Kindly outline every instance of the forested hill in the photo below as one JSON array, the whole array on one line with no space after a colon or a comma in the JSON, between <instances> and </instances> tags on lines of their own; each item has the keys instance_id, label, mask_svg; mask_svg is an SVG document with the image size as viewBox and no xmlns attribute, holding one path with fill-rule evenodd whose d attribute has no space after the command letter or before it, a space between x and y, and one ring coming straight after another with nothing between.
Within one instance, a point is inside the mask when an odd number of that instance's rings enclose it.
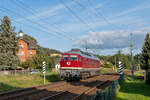
<instances>
[{"instance_id":1,"label":"forested hill","mask_svg":"<svg viewBox=\"0 0 150 100\"><path fill-rule=\"evenodd\" d=\"M46 48L38 45L37 48L37 54L48 55L55 53L57 53L61 54L61 52L57 50L53 49Z\"/></svg>"},{"instance_id":2,"label":"forested hill","mask_svg":"<svg viewBox=\"0 0 150 100\"><path fill-rule=\"evenodd\" d=\"M61 52L57 50L53 49L46 48L39 45L38 44L37 40L33 37L30 36L26 34L24 34L23 39L31 43L35 43L33 44L36 45L37 54L48 55L55 53L57 53L61 54Z\"/></svg>"}]
</instances>

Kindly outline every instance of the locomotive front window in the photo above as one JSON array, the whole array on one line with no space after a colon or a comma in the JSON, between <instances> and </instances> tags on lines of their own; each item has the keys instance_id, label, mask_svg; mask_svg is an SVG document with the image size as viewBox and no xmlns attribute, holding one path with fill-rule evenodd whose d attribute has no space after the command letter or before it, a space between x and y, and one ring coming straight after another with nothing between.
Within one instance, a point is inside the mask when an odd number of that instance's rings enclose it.
<instances>
[{"instance_id":1,"label":"locomotive front window","mask_svg":"<svg viewBox=\"0 0 150 100\"><path fill-rule=\"evenodd\" d=\"M64 55L62 58L62 60L67 61L68 61L68 55Z\"/></svg>"},{"instance_id":2,"label":"locomotive front window","mask_svg":"<svg viewBox=\"0 0 150 100\"><path fill-rule=\"evenodd\" d=\"M77 56L75 55L70 55L70 60L73 61L77 61Z\"/></svg>"}]
</instances>

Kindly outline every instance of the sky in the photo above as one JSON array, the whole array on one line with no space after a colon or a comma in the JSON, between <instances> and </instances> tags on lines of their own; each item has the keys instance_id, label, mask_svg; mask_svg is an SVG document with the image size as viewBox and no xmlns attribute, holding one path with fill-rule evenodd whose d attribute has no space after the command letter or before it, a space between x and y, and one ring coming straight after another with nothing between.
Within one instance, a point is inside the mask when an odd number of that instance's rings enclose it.
<instances>
[{"instance_id":1,"label":"sky","mask_svg":"<svg viewBox=\"0 0 150 100\"><path fill-rule=\"evenodd\" d=\"M93 52L102 55L116 54L118 50L125 54L130 54L131 32L133 40L134 48L134 54L139 53L143 45L145 36L147 32L150 32L150 12L149 14L150 6L150 0L1 0L0 5L0 18L1 20L4 16L8 16L12 22L12 26L16 26L16 32L18 32L21 28L25 34L27 34L37 39L39 45L52 49L56 49L64 52L69 50L72 48L79 48L84 50L87 45L89 52Z\"/></svg>"}]
</instances>

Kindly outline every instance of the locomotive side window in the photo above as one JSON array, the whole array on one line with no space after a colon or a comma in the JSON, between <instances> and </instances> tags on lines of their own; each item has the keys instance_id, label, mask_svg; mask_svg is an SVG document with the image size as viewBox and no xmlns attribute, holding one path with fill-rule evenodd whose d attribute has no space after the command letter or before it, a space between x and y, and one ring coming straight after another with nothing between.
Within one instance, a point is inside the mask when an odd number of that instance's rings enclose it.
<instances>
[{"instance_id":1,"label":"locomotive side window","mask_svg":"<svg viewBox=\"0 0 150 100\"><path fill-rule=\"evenodd\" d=\"M68 61L68 55L64 55L62 58L62 60L67 61Z\"/></svg>"},{"instance_id":2,"label":"locomotive side window","mask_svg":"<svg viewBox=\"0 0 150 100\"><path fill-rule=\"evenodd\" d=\"M79 61L81 61L81 57L79 57Z\"/></svg>"},{"instance_id":3,"label":"locomotive side window","mask_svg":"<svg viewBox=\"0 0 150 100\"><path fill-rule=\"evenodd\" d=\"M88 62L88 57L87 60Z\"/></svg>"},{"instance_id":4,"label":"locomotive side window","mask_svg":"<svg viewBox=\"0 0 150 100\"><path fill-rule=\"evenodd\" d=\"M75 55L70 55L70 60L73 61L77 61L77 56Z\"/></svg>"}]
</instances>

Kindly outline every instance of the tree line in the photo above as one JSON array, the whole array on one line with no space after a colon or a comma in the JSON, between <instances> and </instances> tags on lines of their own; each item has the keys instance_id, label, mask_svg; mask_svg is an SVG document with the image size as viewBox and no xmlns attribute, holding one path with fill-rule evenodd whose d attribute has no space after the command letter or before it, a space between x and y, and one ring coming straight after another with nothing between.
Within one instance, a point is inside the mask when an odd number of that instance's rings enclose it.
<instances>
[{"instance_id":1,"label":"tree line","mask_svg":"<svg viewBox=\"0 0 150 100\"><path fill-rule=\"evenodd\" d=\"M150 35L148 32L145 37L145 39L142 49L141 53L139 53L135 55L134 55L133 59L134 57L133 65L135 69L136 66L140 66L143 70L144 68L146 75L145 73L146 83L150 84ZM121 61L122 61L122 63L124 67L124 68L131 69L130 67L131 65L131 55L127 54L121 54L121 53L119 50L118 53L114 55L105 56L101 56L97 55L99 58L99 59L107 61L114 65L116 64L116 66L119 66L118 62Z\"/></svg>"}]
</instances>

